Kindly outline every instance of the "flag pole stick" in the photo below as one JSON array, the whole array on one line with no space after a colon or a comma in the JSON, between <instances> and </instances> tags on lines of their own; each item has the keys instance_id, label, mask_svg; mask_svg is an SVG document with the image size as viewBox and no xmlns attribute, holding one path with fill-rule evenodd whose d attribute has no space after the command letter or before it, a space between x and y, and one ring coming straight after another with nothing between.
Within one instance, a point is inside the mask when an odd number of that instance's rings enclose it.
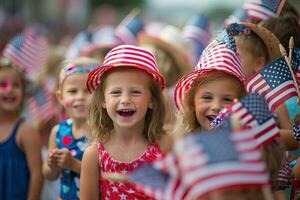
<instances>
[{"instance_id":1,"label":"flag pole stick","mask_svg":"<svg viewBox=\"0 0 300 200\"><path fill-rule=\"evenodd\" d=\"M281 0L281 2L279 4L278 8L276 12L276 16L280 16L280 14L285 4L286 0Z\"/></svg>"},{"instance_id":2,"label":"flag pole stick","mask_svg":"<svg viewBox=\"0 0 300 200\"><path fill-rule=\"evenodd\" d=\"M292 62L292 51L294 47L294 40L293 36L291 36L289 42L289 55L288 56L290 65Z\"/></svg>"},{"instance_id":3,"label":"flag pole stick","mask_svg":"<svg viewBox=\"0 0 300 200\"><path fill-rule=\"evenodd\" d=\"M296 91L299 99L300 99L300 96L299 87L296 80L295 76L292 69L291 65L287 56L287 53L284 47L280 44L279 45L280 51L282 55L287 63L292 76L292 77L294 84L295 88L296 86ZM299 103L300 100L298 100Z\"/></svg>"}]
</instances>

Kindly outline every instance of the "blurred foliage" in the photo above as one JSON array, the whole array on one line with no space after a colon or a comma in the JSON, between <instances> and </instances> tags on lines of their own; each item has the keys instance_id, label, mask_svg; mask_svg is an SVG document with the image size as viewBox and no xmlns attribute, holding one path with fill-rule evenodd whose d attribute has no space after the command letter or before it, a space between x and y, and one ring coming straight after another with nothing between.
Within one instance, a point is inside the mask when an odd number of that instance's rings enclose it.
<instances>
[{"instance_id":1,"label":"blurred foliage","mask_svg":"<svg viewBox=\"0 0 300 200\"><path fill-rule=\"evenodd\" d=\"M95 8L96 7L103 4L107 4L112 6L118 9L125 10L129 10L136 7L141 7L145 4L146 0L91 0L92 6L93 7Z\"/></svg>"}]
</instances>

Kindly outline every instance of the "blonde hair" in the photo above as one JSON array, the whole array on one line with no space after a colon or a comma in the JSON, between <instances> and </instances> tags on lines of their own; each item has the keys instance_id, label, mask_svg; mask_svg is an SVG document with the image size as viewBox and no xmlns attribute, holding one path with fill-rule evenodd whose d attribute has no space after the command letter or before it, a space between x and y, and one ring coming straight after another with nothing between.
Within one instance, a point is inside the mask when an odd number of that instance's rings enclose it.
<instances>
[{"instance_id":1,"label":"blonde hair","mask_svg":"<svg viewBox=\"0 0 300 200\"><path fill-rule=\"evenodd\" d=\"M92 131L89 137L90 141L91 142L95 141L99 142L104 143L109 139L111 131L114 129L113 123L106 110L102 105L104 101L105 80L108 72L103 75L101 82L102 82L92 94L91 102L89 108L89 112L88 123ZM144 129L143 133L146 140L150 143L155 143L164 133L163 128L163 124L165 116L165 100L163 96L161 87L151 78L150 79L149 87L152 99L153 104L153 108L148 110L145 117L145 122Z\"/></svg>"},{"instance_id":2,"label":"blonde hair","mask_svg":"<svg viewBox=\"0 0 300 200\"><path fill-rule=\"evenodd\" d=\"M214 70L205 73L198 77L192 84L190 90L186 93L183 104L183 108L180 109L176 114L177 122L179 123L176 123L174 131L176 136L181 136L194 131L201 130L201 127L197 120L195 111L194 98L196 92L197 92L198 88L204 84L223 79L231 79L231 80L236 82L237 84L238 89L239 87L238 99L242 98L246 93L244 88L242 84L239 80L239 79L234 76L221 71Z\"/></svg>"}]
</instances>

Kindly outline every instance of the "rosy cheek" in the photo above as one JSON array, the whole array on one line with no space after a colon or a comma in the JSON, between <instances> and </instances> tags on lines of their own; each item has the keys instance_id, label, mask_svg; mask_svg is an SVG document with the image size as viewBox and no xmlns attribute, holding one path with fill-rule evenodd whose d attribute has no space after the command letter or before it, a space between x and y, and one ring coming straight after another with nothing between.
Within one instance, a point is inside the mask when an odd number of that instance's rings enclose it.
<instances>
[{"instance_id":1,"label":"rosy cheek","mask_svg":"<svg viewBox=\"0 0 300 200\"><path fill-rule=\"evenodd\" d=\"M70 108L72 105L74 101L75 100L72 99L64 101L63 105L65 109L66 108Z\"/></svg>"}]
</instances>

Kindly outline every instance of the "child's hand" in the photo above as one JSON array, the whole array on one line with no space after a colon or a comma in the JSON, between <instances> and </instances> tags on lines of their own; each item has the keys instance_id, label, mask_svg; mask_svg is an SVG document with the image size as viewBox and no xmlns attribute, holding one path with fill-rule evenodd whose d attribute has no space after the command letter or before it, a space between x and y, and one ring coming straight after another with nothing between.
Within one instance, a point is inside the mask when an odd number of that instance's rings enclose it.
<instances>
[{"instance_id":1,"label":"child's hand","mask_svg":"<svg viewBox=\"0 0 300 200\"><path fill-rule=\"evenodd\" d=\"M70 151L71 150L69 150L65 148L61 149L59 149L56 154L56 161L58 166L62 168L64 168L71 169L73 164L74 159Z\"/></svg>"},{"instance_id":2,"label":"child's hand","mask_svg":"<svg viewBox=\"0 0 300 200\"><path fill-rule=\"evenodd\" d=\"M57 165L56 156L57 158L57 153L58 149L55 149L51 150L51 151L48 156L47 161L48 166L53 170L60 170L59 166Z\"/></svg>"}]
</instances>

